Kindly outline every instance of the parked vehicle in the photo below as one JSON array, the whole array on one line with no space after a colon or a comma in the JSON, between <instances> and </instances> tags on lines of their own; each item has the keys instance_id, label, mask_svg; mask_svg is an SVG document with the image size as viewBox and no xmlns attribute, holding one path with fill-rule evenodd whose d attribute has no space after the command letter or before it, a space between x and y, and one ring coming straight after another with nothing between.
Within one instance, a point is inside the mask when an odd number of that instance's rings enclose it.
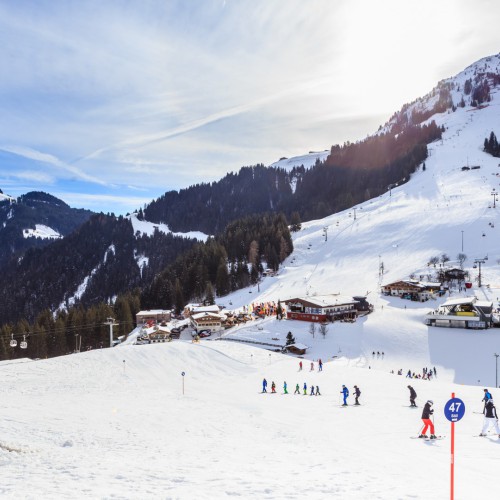
<instances>
[{"instance_id":1,"label":"parked vehicle","mask_svg":"<svg viewBox=\"0 0 500 500\"><path fill-rule=\"evenodd\" d=\"M211 336L211 331L209 330L203 330L199 332L198 335L201 338L205 338Z\"/></svg>"}]
</instances>

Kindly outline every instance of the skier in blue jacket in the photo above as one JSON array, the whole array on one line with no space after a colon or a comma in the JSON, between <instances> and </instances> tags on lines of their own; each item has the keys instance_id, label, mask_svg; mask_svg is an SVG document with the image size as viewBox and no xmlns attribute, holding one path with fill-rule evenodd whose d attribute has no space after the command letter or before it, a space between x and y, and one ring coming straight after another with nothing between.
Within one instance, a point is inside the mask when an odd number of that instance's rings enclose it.
<instances>
[{"instance_id":1,"label":"skier in blue jacket","mask_svg":"<svg viewBox=\"0 0 500 500\"><path fill-rule=\"evenodd\" d=\"M267 381L264 377L262 385L262 391L263 393L267 393Z\"/></svg>"},{"instance_id":2,"label":"skier in blue jacket","mask_svg":"<svg viewBox=\"0 0 500 500\"><path fill-rule=\"evenodd\" d=\"M347 406L347 397L349 396L349 392L347 387L344 385L342 385L342 389L341 393L343 394L343 405L341 406Z\"/></svg>"}]
</instances>

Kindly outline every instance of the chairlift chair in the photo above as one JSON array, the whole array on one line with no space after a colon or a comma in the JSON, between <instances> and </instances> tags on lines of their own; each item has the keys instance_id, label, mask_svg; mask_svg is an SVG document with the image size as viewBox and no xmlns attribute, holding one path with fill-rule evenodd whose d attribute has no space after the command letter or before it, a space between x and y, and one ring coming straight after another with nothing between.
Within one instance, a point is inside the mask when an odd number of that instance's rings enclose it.
<instances>
[{"instance_id":1,"label":"chairlift chair","mask_svg":"<svg viewBox=\"0 0 500 500\"><path fill-rule=\"evenodd\" d=\"M23 341L20 342L20 348L25 349L26 349L28 345L26 341L26 336L24 335L23 337Z\"/></svg>"},{"instance_id":2,"label":"chairlift chair","mask_svg":"<svg viewBox=\"0 0 500 500\"><path fill-rule=\"evenodd\" d=\"M10 347L16 347L17 345L17 339L16 341L13 337L13 333L11 336L10 345Z\"/></svg>"}]
</instances>

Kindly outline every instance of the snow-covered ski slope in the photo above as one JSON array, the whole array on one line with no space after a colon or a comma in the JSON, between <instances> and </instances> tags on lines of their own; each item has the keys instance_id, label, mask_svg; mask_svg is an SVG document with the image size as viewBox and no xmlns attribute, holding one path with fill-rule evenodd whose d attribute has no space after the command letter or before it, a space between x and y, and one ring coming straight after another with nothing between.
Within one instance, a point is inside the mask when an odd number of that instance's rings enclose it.
<instances>
[{"instance_id":1,"label":"snow-covered ski slope","mask_svg":"<svg viewBox=\"0 0 500 500\"><path fill-rule=\"evenodd\" d=\"M378 370L351 368L331 360L325 363L323 372L298 372L298 359L238 344L211 341L198 344L178 342L100 350L53 359L0 366L2 410L0 421L0 462L2 466L1 498L188 498L215 499L236 496L244 498L351 498L356 499L447 498L449 464L449 425L443 414L443 404L454 390L467 403L466 417L456 425L456 498L471 499L486 495L499 461L496 437L476 438L481 429L482 417L472 412L481 410L482 389L469 386L454 386L439 379L432 382L413 380L420 408L409 409L407 379ZM448 437L438 443L408 439L419 433L421 407L427 398L436 401L435 431ZM340 384L345 383L351 391L355 383L361 388L361 407L340 407ZM321 386L322 396L292 395L296 383ZM277 384L277 394L260 394L262 377ZM282 395L282 383L287 380L289 395ZM182 371L185 375L182 396Z\"/></svg>"},{"instance_id":2,"label":"snow-covered ski slope","mask_svg":"<svg viewBox=\"0 0 500 500\"><path fill-rule=\"evenodd\" d=\"M493 131L500 136L500 90L497 86L491 91L492 100L482 109L467 107L430 117L446 128L443 139L429 145L430 156L408 182L358 206L318 221L307 222L294 237L294 252L285 262L278 276L265 278L258 291L256 287L238 292L223 300L225 305L241 306L251 301L257 302L334 293L347 296L368 294L368 299L375 307L375 313L354 324L335 324L323 344L313 342L307 326L296 322L277 328L273 325L261 331L249 326L246 332L241 327L235 335L247 338L259 336L280 338L283 342L287 331L291 330L298 340L312 347L309 355L328 357L337 354L339 349L359 366L368 366L369 353L380 348L390 352L392 362L383 369L397 369L393 361L401 358L401 365L438 365L450 370L452 379L458 383L494 385L495 381L495 352L500 352L500 329L474 332L469 330L430 328L424 324L425 315L450 296L422 303L383 296L379 293L381 285L422 275L426 277L436 269L427 265L431 257L447 254L455 266L458 253L466 254L465 268L470 271L474 286L466 294L493 301L495 307L499 307L500 291L500 206L491 193L500 191L500 159L483 152L484 139ZM478 268L473 269L474 260L486 258L481 267L483 287L477 288ZM474 64L455 78L461 84L474 73ZM493 57L489 62L491 71L493 62L500 65L500 57ZM384 275L379 275L380 263L384 265ZM462 166L481 168L463 171ZM484 68L485 60L477 62L478 67ZM463 296L456 290L450 297ZM460 94L455 94L453 99L460 100ZM425 106L425 101L414 105Z\"/></svg>"},{"instance_id":3,"label":"snow-covered ski slope","mask_svg":"<svg viewBox=\"0 0 500 500\"><path fill-rule=\"evenodd\" d=\"M499 189L500 160L482 153L483 140L493 130L498 134L500 96L496 89L488 106L476 111L468 107L433 118L447 128L441 141L430 145L431 156L408 183L350 210L319 221L307 222L295 237L295 249L276 277L265 279L263 283L220 300L228 307L317 293L366 294L375 307L374 313L352 324L334 323L325 337L308 334L309 324L268 319L227 332L230 336L282 343L288 331L311 347L304 361L304 372L298 372L298 359L234 342L207 340L197 344L182 341L142 346L123 346L50 359L20 363L0 362L0 453L2 498L213 499L233 497L263 499L364 499L445 498L449 495L450 425L444 418L443 407L453 391L466 402L466 415L456 426L455 493L457 500L490 497L500 461L496 437L479 438L483 391L486 386L500 402L500 390L495 389L495 352L500 352L500 332L427 328L423 321L425 313L438 306L438 300L421 304L379 295L380 284L428 273L427 262L431 256L447 253L453 260L462 248L474 278L473 260L489 256L482 267L483 288L476 284L468 293L497 302L500 292L500 223L491 193ZM419 433L421 409L427 398L435 401L436 432L447 437L435 443L409 438ZM389 372L397 369L420 371L423 366L437 366L438 378L432 381L410 380L418 395L419 409L408 409L408 379ZM340 384L360 386L362 407L340 407ZM296 384L320 385L322 396L292 395ZM260 394L262 378L276 382L279 394ZM308 371L311 358L324 360L324 372ZM289 395L282 395L282 383L287 380ZM461 171L467 163L481 169ZM372 357L372 351L384 351L384 357ZM379 278L379 263L383 262L385 273ZM182 371L186 387L182 394Z\"/></svg>"}]
</instances>

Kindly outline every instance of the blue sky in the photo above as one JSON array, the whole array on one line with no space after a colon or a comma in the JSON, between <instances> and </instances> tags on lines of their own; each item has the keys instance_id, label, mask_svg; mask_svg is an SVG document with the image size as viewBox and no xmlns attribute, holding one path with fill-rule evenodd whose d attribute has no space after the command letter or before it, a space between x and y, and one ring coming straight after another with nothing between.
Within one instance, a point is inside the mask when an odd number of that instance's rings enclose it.
<instances>
[{"instance_id":1,"label":"blue sky","mask_svg":"<svg viewBox=\"0 0 500 500\"><path fill-rule=\"evenodd\" d=\"M209 0L61 1L0 1L0 189L14 197L31 190L43 190L61 198L72 206L119 214L132 211L169 190L216 179L245 165L269 164L278 159L329 148L332 144L358 140L375 131L400 105L428 92L441 79L454 75L478 59L500 51L498 24L500 6L493 0L468 1L322 0Z\"/></svg>"}]
</instances>

